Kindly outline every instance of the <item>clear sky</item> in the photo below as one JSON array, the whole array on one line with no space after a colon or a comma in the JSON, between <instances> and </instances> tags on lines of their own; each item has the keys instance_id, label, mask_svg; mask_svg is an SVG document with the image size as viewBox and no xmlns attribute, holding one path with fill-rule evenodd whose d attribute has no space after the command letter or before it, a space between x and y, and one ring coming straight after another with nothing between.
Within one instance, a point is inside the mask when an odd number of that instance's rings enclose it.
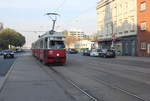
<instances>
[{"instance_id":1,"label":"clear sky","mask_svg":"<svg viewBox=\"0 0 150 101\"><path fill-rule=\"evenodd\" d=\"M43 15L48 12L56 12L60 14L60 16L56 25L56 30L71 29L80 29L86 32L87 33L96 32L96 5L99 0L1 0L0 3L0 22L4 23L5 27L9 27L15 29L25 35L27 39L27 45L29 45L35 40L36 40L38 35L43 33L41 32L37 32L38 31L45 31L51 29L51 21L47 16ZM31 32L34 31L36 31L35 32Z\"/></svg>"}]
</instances>

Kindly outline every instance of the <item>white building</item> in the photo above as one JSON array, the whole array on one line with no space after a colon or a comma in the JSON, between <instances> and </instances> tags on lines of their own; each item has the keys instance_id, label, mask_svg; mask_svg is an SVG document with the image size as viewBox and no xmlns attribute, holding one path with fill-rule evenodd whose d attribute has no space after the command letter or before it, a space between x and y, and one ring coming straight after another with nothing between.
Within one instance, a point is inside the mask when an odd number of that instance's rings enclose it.
<instances>
[{"instance_id":1,"label":"white building","mask_svg":"<svg viewBox=\"0 0 150 101\"><path fill-rule=\"evenodd\" d=\"M71 48L83 49L88 48L90 50L92 48L93 42L92 42L88 40L82 40L78 41L74 42L76 43L71 44Z\"/></svg>"},{"instance_id":2,"label":"white building","mask_svg":"<svg viewBox=\"0 0 150 101\"><path fill-rule=\"evenodd\" d=\"M97 29L99 36L99 41L101 45L108 47L110 47L112 43L112 35L114 36L115 34L116 39L115 46L116 46L118 50L122 52L122 54L135 54L135 44L137 32L137 0L101 0L97 5ZM131 46L130 50L127 49L127 46Z\"/></svg>"}]
</instances>

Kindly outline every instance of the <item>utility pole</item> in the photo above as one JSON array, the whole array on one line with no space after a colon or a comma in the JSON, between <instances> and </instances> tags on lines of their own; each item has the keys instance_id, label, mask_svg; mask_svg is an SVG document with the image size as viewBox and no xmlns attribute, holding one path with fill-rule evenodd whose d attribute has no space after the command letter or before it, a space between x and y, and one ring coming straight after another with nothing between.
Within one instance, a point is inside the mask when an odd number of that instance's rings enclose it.
<instances>
[{"instance_id":1,"label":"utility pole","mask_svg":"<svg viewBox=\"0 0 150 101\"><path fill-rule=\"evenodd\" d=\"M111 25L112 33L112 43L111 47L113 48L114 46L114 42L116 38L116 34L114 34L113 26L114 28L113 23L112 21Z\"/></svg>"},{"instance_id":2,"label":"utility pole","mask_svg":"<svg viewBox=\"0 0 150 101\"><path fill-rule=\"evenodd\" d=\"M53 34L55 27L55 23L56 25L57 17L60 15L56 13L46 13L47 16L49 16L53 23L51 31Z\"/></svg>"}]
</instances>

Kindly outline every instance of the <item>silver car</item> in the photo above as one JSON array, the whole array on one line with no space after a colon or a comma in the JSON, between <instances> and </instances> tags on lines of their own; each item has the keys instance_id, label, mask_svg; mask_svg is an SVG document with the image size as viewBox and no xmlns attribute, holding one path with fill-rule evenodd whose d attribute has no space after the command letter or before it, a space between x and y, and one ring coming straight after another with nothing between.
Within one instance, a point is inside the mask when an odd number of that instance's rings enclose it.
<instances>
[{"instance_id":1,"label":"silver car","mask_svg":"<svg viewBox=\"0 0 150 101\"><path fill-rule=\"evenodd\" d=\"M99 55L101 51L101 49L92 49L90 53L90 56L95 56L95 57L99 56Z\"/></svg>"}]
</instances>

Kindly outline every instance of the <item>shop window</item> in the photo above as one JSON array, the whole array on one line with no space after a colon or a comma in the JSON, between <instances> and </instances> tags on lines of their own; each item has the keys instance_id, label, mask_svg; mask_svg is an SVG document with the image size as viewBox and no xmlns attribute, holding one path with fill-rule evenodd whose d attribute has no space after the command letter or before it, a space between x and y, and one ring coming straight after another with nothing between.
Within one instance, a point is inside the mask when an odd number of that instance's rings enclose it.
<instances>
[{"instance_id":1,"label":"shop window","mask_svg":"<svg viewBox=\"0 0 150 101\"><path fill-rule=\"evenodd\" d=\"M147 46L146 43L147 42L141 42L141 49L145 50Z\"/></svg>"},{"instance_id":2,"label":"shop window","mask_svg":"<svg viewBox=\"0 0 150 101\"><path fill-rule=\"evenodd\" d=\"M146 10L146 2L142 2L140 5L140 11L142 11Z\"/></svg>"}]
</instances>

